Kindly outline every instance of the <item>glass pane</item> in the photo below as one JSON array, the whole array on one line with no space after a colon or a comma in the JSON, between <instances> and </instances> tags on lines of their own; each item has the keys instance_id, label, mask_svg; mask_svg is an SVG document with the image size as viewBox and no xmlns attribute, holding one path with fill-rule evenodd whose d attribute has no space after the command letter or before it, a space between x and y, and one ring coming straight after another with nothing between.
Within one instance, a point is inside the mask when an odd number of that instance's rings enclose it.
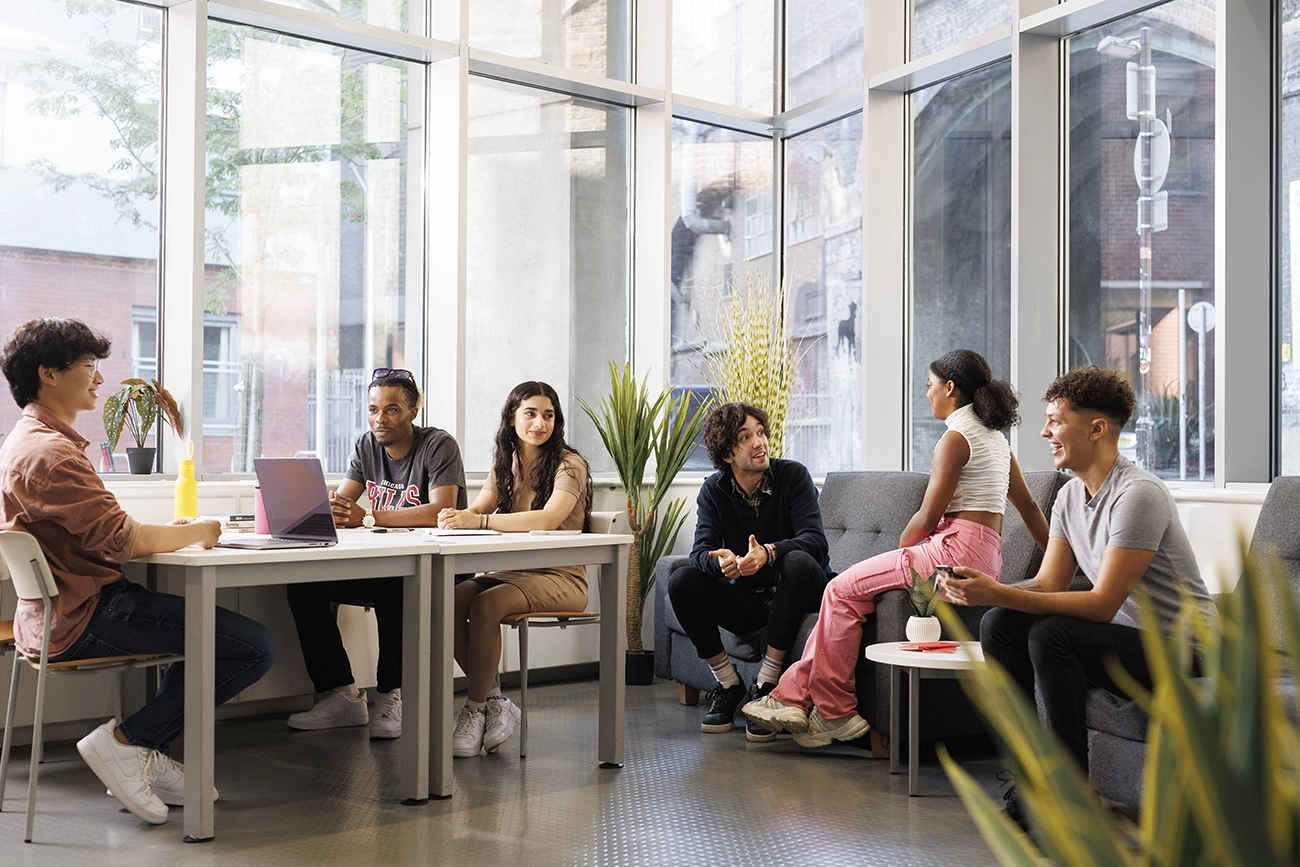
<instances>
[{"instance_id":1,"label":"glass pane","mask_svg":"<svg viewBox=\"0 0 1300 867\"><path fill-rule=\"evenodd\" d=\"M214 23L209 30L207 273L204 340L204 472L251 472L253 457L318 454L327 472L344 472L357 436L364 430L365 387L375 366L412 367L419 335L406 329L407 250L419 251L418 236L408 239L406 221L408 63L256 30Z\"/></svg>"},{"instance_id":2,"label":"glass pane","mask_svg":"<svg viewBox=\"0 0 1300 867\"><path fill-rule=\"evenodd\" d=\"M628 0L604 0L600 2L583 2L579 0L471 0L469 12L469 39L473 47L624 81L628 80L630 32Z\"/></svg>"},{"instance_id":3,"label":"glass pane","mask_svg":"<svg viewBox=\"0 0 1300 867\"><path fill-rule=\"evenodd\" d=\"M787 76L786 108L793 108L854 84L860 84L864 77L862 0L786 0Z\"/></svg>"},{"instance_id":4,"label":"glass pane","mask_svg":"<svg viewBox=\"0 0 1300 867\"><path fill-rule=\"evenodd\" d=\"M1137 415L1121 436L1121 453L1166 479L1214 477L1214 231L1215 41L1213 0L1179 0L1070 39L1069 240L1069 361L1071 366L1094 364L1128 374L1139 400ZM1152 171L1140 171L1143 141L1150 141ZM1136 64L1149 49L1153 75L1139 75ZM1145 192L1153 199L1149 212L1140 205ZM1152 135L1138 135L1148 125Z\"/></svg>"},{"instance_id":5,"label":"glass pane","mask_svg":"<svg viewBox=\"0 0 1300 867\"><path fill-rule=\"evenodd\" d=\"M911 94L913 137L912 342L910 383L911 419L911 461L913 470L929 471L935 446L946 427L933 416L925 396L929 363L956 348L978 351L989 363L996 379L1010 378L1011 74L1009 61Z\"/></svg>"},{"instance_id":6,"label":"glass pane","mask_svg":"<svg viewBox=\"0 0 1300 867\"><path fill-rule=\"evenodd\" d=\"M550 382L565 403L566 439L586 457L594 472L614 469L595 430L574 398L593 402L609 389L608 361L621 364L628 357L628 303L629 111L548 92L481 79L470 79L468 171L466 345L466 441L461 444L467 471L486 472L491 466L492 445L504 400L516 383L532 379Z\"/></svg>"},{"instance_id":7,"label":"glass pane","mask_svg":"<svg viewBox=\"0 0 1300 867\"><path fill-rule=\"evenodd\" d=\"M676 93L768 114L773 113L773 94L774 12L772 0L693 0L673 4L673 50L672 87Z\"/></svg>"},{"instance_id":8,"label":"glass pane","mask_svg":"<svg viewBox=\"0 0 1300 867\"><path fill-rule=\"evenodd\" d=\"M995 28L1008 25L1012 22L1012 5L1010 0L913 0L912 58L920 58L981 35Z\"/></svg>"},{"instance_id":9,"label":"glass pane","mask_svg":"<svg viewBox=\"0 0 1300 867\"><path fill-rule=\"evenodd\" d=\"M81 319L112 338L114 353L102 364L101 402L138 369L134 355L133 308L156 310L158 304L160 79L162 52L160 12L123 4L101 4L93 8L49 0L7 0L4 11L10 38L0 43L0 313L0 340L6 340L16 326L32 318L55 316ZM106 459L99 444L106 440L99 412L82 413L76 426L91 443L91 460L101 470L126 472L125 449L136 445L128 431L119 441L115 460ZM10 399L0 400L0 433L10 429L22 413Z\"/></svg>"},{"instance_id":10,"label":"glass pane","mask_svg":"<svg viewBox=\"0 0 1300 867\"><path fill-rule=\"evenodd\" d=\"M273 3L386 28L407 31L412 29L409 19L409 0L268 0ZM413 32L420 32L423 28L417 25Z\"/></svg>"},{"instance_id":11,"label":"glass pane","mask_svg":"<svg viewBox=\"0 0 1300 867\"><path fill-rule=\"evenodd\" d=\"M1300 475L1300 100L1300 31L1296 22L1300 20L1300 4L1286 2L1283 6L1284 25L1282 29L1281 172L1282 178L1279 193L1280 233L1279 238L1281 291L1278 311L1281 345L1279 354L1281 474Z\"/></svg>"},{"instance_id":12,"label":"glass pane","mask_svg":"<svg viewBox=\"0 0 1300 867\"><path fill-rule=\"evenodd\" d=\"M678 388L688 389L701 396L707 393L705 352L720 345L732 290L745 287L747 273L762 281L770 281L772 265L772 222L773 146L769 139L674 119L672 153L674 216L672 232L670 313L671 381ZM685 466L689 470L712 470L707 456L701 447Z\"/></svg>"},{"instance_id":13,"label":"glass pane","mask_svg":"<svg viewBox=\"0 0 1300 867\"><path fill-rule=\"evenodd\" d=\"M858 114L789 140L786 155L786 259L787 287L798 367L786 455L802 462L816 475L861 467L861 316L858 308L862 297L862 116Z\"/></svg>"}]
</instances>

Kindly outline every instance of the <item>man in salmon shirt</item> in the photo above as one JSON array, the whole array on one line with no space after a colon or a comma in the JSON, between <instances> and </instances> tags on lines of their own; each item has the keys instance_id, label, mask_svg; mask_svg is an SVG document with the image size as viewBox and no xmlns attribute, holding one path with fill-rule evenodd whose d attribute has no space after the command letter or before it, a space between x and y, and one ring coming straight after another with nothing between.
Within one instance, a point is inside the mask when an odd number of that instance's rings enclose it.
<instances>
[{"instance_id":1,"label":"man in salmon shirt","mask_svg":"<svg viewBox=\"0 0 1300 867\"><path fill-rule=\"evenodd\" d=\"M48 318L29 321L17 329L0 352L0 366L23 416L0 445L0 530L19 530L34 536L44 552L59 591L53 602L49 655L50 662L133 654L184 653L184 598L156 592L126 581L120 565L134 558L193 545L211 548L221 532L217 522L182 518L167 524L142 524L129 516L99 478L85 450L91 444L73 428L78 413L97 410L98 387L104 382L98 363L110 353L111 341L77 320ZM183 662L168 667L153 701L124 721L110 720L79 741L77 750L114 797L133 814L151 824L165 823L169 805L183 804L184 768L168 755L168 746L184 729ZM216 608L216 705L227 701L268 672L277 657L273 637L264 626L233 611ZM39 657L44 615L43 602L19 600L14 632L19 650L27 657Z\"/></svg>"}]
</instances>

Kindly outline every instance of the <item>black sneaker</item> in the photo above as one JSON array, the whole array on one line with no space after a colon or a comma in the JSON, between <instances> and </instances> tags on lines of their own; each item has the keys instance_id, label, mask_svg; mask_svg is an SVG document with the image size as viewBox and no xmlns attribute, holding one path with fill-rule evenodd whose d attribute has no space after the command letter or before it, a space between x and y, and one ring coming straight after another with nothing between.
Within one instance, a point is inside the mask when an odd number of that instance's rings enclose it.
<instances>
[{"instance_id":1,"label":"black sneaker","mask_svg":"<svg viewBox=\"0 0 1300 867\"><path fill-rule=\"evenodd\" d=\"M765 743L774 741L776 736L776 730L769 727L765 724L751 719L747 721L746 734L748 742ZM769 694L775 687L776 683L759 684L755 682L748 692L744 704L760 700Z\"/></svg>"},{"instance_id":2,"label":"black sneaker","mask_svg":"<svg viewBox=\"0 0 1300 867\"><path fill-rule=\"evenodd\" d=\"M1026 816L1020 804L1014 777L1009 771L1005 770L998 773L997 778L1005 785L1010 782L1009 787L1003 792L1004 808L1005 814L1011 819L1027 834L1032 833Z\"/></svg>"},{"instance_id":3,"label":"black sneaker","mask_svg":"<svg viewBox=\"0 0 1300 867\"><path fill-rule=\"evenodd\" d=\"M734 729L734 718L738 710L745 700L746 690L742 683L738 683L731 687L718 686L708 694L711 702L709 710L702 719L701 730L707 733L724 733Z\"/></svg>"}]
</instances>

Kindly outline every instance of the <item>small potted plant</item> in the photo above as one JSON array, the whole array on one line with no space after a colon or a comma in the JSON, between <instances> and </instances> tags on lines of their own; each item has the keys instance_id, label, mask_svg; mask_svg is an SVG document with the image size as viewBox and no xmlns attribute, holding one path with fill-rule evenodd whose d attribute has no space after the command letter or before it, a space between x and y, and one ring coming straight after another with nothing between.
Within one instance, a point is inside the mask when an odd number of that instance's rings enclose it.
<instances>
[{"instance_id":1,"label":"small potted plant","mask_svg":"<svg viewBox=\"0 0 1300 867\"><path fill-rule=\"evenodd\" d=\"M105 401L102 415L111 450L115 450L124 427L129 428L137 446L126 450L131 474L151 474L156 448L143 446L155 422L160 417L173 428L178 437L183 436L183 423L178 404L172 395L156 379L147 381L139 378L130 378L122 381L123 388Z\"/></svg>"},{"instance_id":2,"label":"small potted plant","mask_svg":"<svg viewBox=\"0 0 1300 867\"><path fill-rule=\"evenodd\" d=\"M937 585L937 571L926 578L921 577L914 568L910 567L912 580L908 589L911 603L916 613L908 619L905 630L908 640L914 642L930 642L939 640L942 632L942 626L934 611L942 597Z\"/></svg>"}]
</instances>

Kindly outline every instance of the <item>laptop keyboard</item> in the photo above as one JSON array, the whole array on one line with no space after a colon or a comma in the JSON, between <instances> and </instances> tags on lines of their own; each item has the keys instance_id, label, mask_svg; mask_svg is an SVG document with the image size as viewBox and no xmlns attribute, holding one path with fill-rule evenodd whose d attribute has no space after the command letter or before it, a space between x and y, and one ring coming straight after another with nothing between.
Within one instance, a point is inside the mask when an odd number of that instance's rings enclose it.
<instances>
[{"instance_id":1,"label":"laptop keyboard","mask_svg":"<svg viewBox=\"0 0 1300 867\"><path fill-rule=\"evenodd\" d=\"M332 514L315 514L309 516L297 525L287 531L287 534L327 537L332 534L334 524Z\"/></svg>"}]
</instances>

